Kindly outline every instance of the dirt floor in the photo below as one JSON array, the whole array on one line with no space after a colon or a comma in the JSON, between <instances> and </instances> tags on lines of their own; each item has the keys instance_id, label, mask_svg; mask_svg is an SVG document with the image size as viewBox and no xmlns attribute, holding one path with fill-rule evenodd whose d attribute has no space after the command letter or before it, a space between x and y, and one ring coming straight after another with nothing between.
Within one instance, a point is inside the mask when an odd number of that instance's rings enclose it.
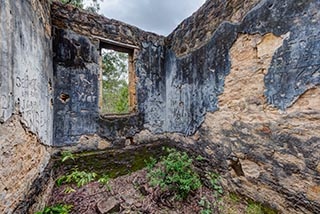
<instances>
[{"instance_id":1,"label":"dirt floor","mask_svg":"<svg viewBox=\"0 0 320 214\"><path fill-rule=\"evenodd\" d=\"M151 187L148 183L147 176L147 170L143 169L128 175L126 175L110 180L107 186L101 184L97 182L92 182L79 188L74 184L63 185L59 187L55 186L49 205L64 204L73 205L71 213L77 214L114 213L126 213L159 214L191 214L198 213L202 214L219 213L265 213L259 211L259 207L255 208L246 201L241 199L233 194L226 194L217 196L217 192L204 186L192 193L184 201L174 200L173 195L158 188Z\"/></svg>"}]
</instances>

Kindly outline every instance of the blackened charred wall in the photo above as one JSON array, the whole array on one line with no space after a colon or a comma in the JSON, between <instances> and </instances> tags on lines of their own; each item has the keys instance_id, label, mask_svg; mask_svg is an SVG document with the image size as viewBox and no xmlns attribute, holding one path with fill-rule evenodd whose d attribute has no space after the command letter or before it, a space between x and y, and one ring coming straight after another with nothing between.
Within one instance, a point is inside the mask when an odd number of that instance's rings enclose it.
<instances>
[{"instance_id":1,"label":"blackened charred wall","mask_svg":"<svg viewBox=\"0 0 320 214\"><path fill-rule=\"evenodd\" d=\"M148 126L148 121L154 121L161 116L154 114L160 112L164 105L164 101L163 94L165 90L165 74L163 69L164 51L164 38L155 34L146 32L137 28L115 20L108 19L104 17L84 11L69 5L65 5L56 2L52 6L52 17L54 37L54 73L56 89L54 103L55 108L54 127L54 143L58 146L76 144L82 135L88 135L97 134L109 140L115 140L124 142L125 139L132 137L146 126ZM106 39L130 45L136 46L133 58L136 77L137 111L133 112L129 115L117 116L109 116L101 115L99 111L99 78L100 74L99 55L100 44Z\"/></svg>"}]
</instances>

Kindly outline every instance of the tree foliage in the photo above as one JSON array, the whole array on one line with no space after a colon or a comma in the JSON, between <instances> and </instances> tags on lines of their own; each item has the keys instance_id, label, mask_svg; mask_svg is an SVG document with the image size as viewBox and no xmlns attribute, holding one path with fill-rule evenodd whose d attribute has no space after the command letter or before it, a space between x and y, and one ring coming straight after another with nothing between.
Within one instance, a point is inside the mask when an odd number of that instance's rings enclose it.
<instances>
[{"instance_id":1,"label":"tree foliage","mask_svg":"<svg viewBox=\"0 0 320 214\"><path fill-rule=\"evenodd\" d=\"M128 91L128 54L118 52L110 50L103 50L102 57L102 61L103 79L102 84L103 96L103 100L102 113L128 113L129 104L128 103L129 92Z\"/></svg>"},{"instance_id":2,"label":"tree foliage","mask_svg":"<svg viewBox=\"0 0 320 214\"><path fill-rule=\"evenodd\" d=\"M62 3L67 4L71 4L79 8L88 10L88 11L96 13L100 10L100 1L104 1L102 0L90 0L89 2L89 6L83 7L85 6L84 1L85 0L60 0Z\"/></svg>"}]
</instances>

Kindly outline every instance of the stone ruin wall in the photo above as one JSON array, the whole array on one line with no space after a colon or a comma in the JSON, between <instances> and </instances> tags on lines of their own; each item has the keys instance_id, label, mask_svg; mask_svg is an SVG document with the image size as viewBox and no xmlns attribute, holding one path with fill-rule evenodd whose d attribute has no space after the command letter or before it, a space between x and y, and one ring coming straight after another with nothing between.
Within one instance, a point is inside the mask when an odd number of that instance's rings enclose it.
<instances>
[{"instance_id":1,"label":"stone ruin wall","mask_svg":"<svg viewBox=\"0 0 320 214\"><path fill-rule=\"evenodd\" d=\"M155 115L147 109L150 105L163 105L164 101L162 97L157 96L165 90L163 65L164 38L155 34L146 32L137 28L115 20L111 20L73 7L69 5L65 5L58 3L52 4L52 18L54 35L53 50L55 54L54 61L54 71L56 90L55 89L54 126L54 142L55 146L72 145L77 144L79 140L84 139L83 135L91 135L96 134L113 142L113 146L122 145L127 139L132 137L143 129L145 118L151 118L154 120L161 115ZM133 63L135 67L135 77L137 104L137 110L127 117L110 117L104 118L99 112L99 92L100 82L99 48L105 39L134 46ZM109 145L109 142L96 142L93 148L101 148ZM60 99L61 94L67 94L70 98L66 102Z\"/></svg>"},{"instance_id":2,"label":"stone ruin wall","mask_svg":"<svg viewBox=\"0 0 320 214\"><path fill-rule=\"evenodd\" d=\"M53 146L69 146L75 150L117 148L162 140L174 141L180 146L200 154L222 175L225 189L253 198L285 213L320 213L320 147L320 78L319 15L320 4L318 0L299 1L288 0L280 1L265 0L243 1L236 0L220 1L208 0L200 9L182 23L166 38L137 28L118 21L105 18L68 6L57 3L52 4L53 67ZM137 105L136 111L129 116L115 117L99 115L99 49L103 38L135 46L134 58ZM22 119L21 112L8 120L18 125ZM42 135L23 123L23 128L27 127L36 134ZM2 122L1 127L10 127L8 122ZM11 151L8 147L3 147L2 152ZM34 143L29 147L36 148L40 143ZM61 95L68 95L65 101ZM5 136L11 136L7 130ZM22 134L22 139L28 138ZM29 132L33 138L37 137Z\"/></svg>"},{"instance_id":3,"label":"stone ruin wall","mask_svg":"<svg viewBox=\"0 0 320 214\"><path fill-rule=\"evenodd\" d=\"M179 142L211 159L211 164L219 169L224 178L224 184L227 189L256 199L281 211L289 213L313 213L319 210L319 132L319 61L319 3L315 1L286 1L282 2L270 1L207 1L198 11L179 25L176 30L166 38L158 37L136 29L118 22L111 28L110 20L102 18L94 23L87 12L71 16L63 16L60 11L55 10L55 19L59 20L62 28L74 31L89 38L94 35L138 46L139 50L134 58L137 77L138 119L126 118L120 124L111 119L102 120L95 103L95 127L85 134L97 134L93 137L86 136L84 142L80 136L80 145L95 142L98 149L103 137L111 141L106 146L125 146L127 137L133 137L131 143L137 144L156 139L168 139ZM78 142L78 138L69 142L73 144ZM190 139L182 135L192 135Z\"/></svg>"},{"instance_id":4,"label":"stone ruin wall","mask_svg":"<svg viewBox=\"0 0 320 214\"><path fill-rule=\"evenodd\" d=\"M52 122L53 110L52 101L53 85L51 42L50 7L48 1L28 0L18 0L14 1L8 0L2 0L0 4L0 31L1 35L0 48L0 213L16 213L15 208L25 200L25 195L32 187L32 183L42 172L46 166L50 158L49 150L43 145L52 145Z\"/></svg>"},{"instance_id":5,"label":"stone ruin wall","mask_svg":"<svg viewBox=\"0 0 320 214\"><path fill-rule=\"evenodd\" d=\"M320 141L320 75L319 34L320 6L319 1L269 1L208 1L192 16L184 21L166 40L167 47L166 62L166 72L171 84L166 84L166 90L171 91L169 100L176 100L176 104L188 100L191 105L190 125L186 134L197 132L194 145L205 154L210 155L213 166L218 166L224 179L224 186L230 191L234 191L270 205L285 213L318 213L320 209L320 176L320 155L319 151ZM189 111L181 110L181 115ZM184 121L176 130L183 127ZM177 108L177 104L168 107ZM175 118L176 114L169 117Z\"/></svg>"}]
</instances>

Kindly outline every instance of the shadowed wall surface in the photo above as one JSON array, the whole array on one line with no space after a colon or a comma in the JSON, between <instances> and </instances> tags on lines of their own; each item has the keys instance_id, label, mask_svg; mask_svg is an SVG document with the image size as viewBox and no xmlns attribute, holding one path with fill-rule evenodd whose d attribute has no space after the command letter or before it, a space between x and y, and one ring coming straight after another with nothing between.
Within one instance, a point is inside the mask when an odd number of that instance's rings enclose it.
<instances>
[{"instance_id":1,"label":"shadowed wall surface","mask_svg":"<svg viewBox=\"0 0 320 214\"><path fill-rule=\"evenodd\" d=\"M21 30L30 33L28 41L31 50L24 48L24 36L15 35L2 40L1 67L9 71L1 71L0 127L9 128L12 123L20 131L21 122L33 140L32 149L46 150L40 143L62 147L67 146L75 151L123 148L162 140L174 142L181 147L204 156L210 165L222 175L224 188L267 204L284 213L320 213L320 207L320 130L320 56L319 52L320 4L319 0L288 0L280 1L266 0L242 1L236 0L220 1L208 0L198 11L184 21L167 37L150 33L124 23L55 2L51 6L53 45L51 52L48 18L35 19L39 6L33 7L36 1L18 1L12 4L6 0L0 16L12 18L1 18L1 27L11 32L13 27L25 22L26 26L38 26L36 35L22 25ZM100 48L105 41L132 46L136 88L137 110L129 115L101 115L99 108L100 74ZM33 101L32 117L28 115L23 99L39 97ZM5 153L15 144L7 139L1 152ZM31 75L35 84L27 84L16 78L20 76L27 81ZM25 12L20 12L19 7L32 8ZM24 59L25 64L18 62L17 57ZM11 139L9 132L1 135ZM27 138L22 131L22 139ZM46 155L39 155L38 160Z\"/></svg>"}]
</instances>

